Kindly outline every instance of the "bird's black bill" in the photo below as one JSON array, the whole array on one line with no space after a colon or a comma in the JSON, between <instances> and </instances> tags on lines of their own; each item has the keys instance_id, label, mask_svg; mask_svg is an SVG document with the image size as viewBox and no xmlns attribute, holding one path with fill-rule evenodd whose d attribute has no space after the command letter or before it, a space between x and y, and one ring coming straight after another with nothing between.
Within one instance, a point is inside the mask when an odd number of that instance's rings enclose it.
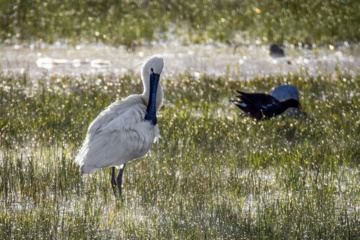
<instances>
[{"instance_id":1,"label":"bird's black bill","mask_svg":"<svg viewBox=\"0 0 360 240\"><path fill-rule=\"evenodd\" d=\"M151 74L150 75L150 81L151 83L155 81L159 81L160 78L160 74L157 74L153 73Z\"/></svg>"},{"instance_id":2,"label":"bird's black bill","mask_svg":"<svg viewBox=\"0 0 360 240\"><path fill-rule=\"evenodd\" d=\"M157 89L160 77L160 74L157 74L154 73L150 74L150 93L148 105L147 110L147 112L145 116L145 120L151 121L153 125L156 125L157 124L156 113L156 99Z\"/></svg>"}]
</instances>

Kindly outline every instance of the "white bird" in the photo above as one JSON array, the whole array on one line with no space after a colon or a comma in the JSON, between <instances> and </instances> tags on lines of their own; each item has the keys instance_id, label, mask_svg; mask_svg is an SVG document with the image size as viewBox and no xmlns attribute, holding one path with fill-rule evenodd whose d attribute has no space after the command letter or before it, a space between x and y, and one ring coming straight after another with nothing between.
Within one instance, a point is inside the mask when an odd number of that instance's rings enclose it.
<instances>
[{"instance_id":1,"label":"white bird","mask_svg":"<svg viewBox=\"0 0 360 240\"><path fill-rule=\"evenodd\" d=\"M144 87L144 92L140 95L131 95L124 99L116 101L102 111L90 125L81 149L76 157L75 161L80 165L81 174L87 174L102 168L108 167L112 167L112 174L111 183L115 194L115 186L118 185L120 196L121 192L122 176L126 163L145 156L151 148L154 142L161 137L157 123L156 113L162 105L163 97L163 91L159 82L160 76L164 66L164 61L162 57L154 56L145 61L142 67L141 75ZM115 167L121 168L117 177L115 180Z\"/></svg>"}]
</instances>

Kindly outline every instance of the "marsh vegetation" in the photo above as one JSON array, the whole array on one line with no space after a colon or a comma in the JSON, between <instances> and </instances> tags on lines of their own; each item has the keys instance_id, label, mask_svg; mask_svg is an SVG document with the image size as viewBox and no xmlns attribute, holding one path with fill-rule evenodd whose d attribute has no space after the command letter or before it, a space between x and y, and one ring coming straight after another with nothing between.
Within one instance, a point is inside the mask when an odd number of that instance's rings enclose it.
<instances>
[{"instance_id":1,"label":"marsh vegetation","mask_svg":"<svg viewBox=\"0 0 360 240\"><path fill-rule=\"evenodd\" d=\"M1 163L0 201L2 210L0 216L1 238L31 236L38 238L141 238L182 238L355 238L359 233L359 172L360 148L359 93L360 77L340 74L334 80L328 76L310 77L294 75L259 78L244 82L231 81L225 78L212 79L204 75L198 79L184 75L173 78L162 79L166 100L158 118L162 138L145 158L133 162L127 166L122 200L115 199L110 186L110 168L81 177L74 160L88 125L96 115L114 100L141 91L141 81L138 76L118 77L114 75L85 76L81 78L57 77L46 83L32 84L25 75L14 77L1 74ZM305 114L295 118L284 115L266 122L258 123L240 115L239 110L227 101L234 96L234 89L239 88L249 91L264 91L280 83L294 84L301 92L301 101Z\"/></svg>"},{"instance_id":2,"label":"marsh vegetation","mask_svg":"<svg viewBox=\"0 0 360 240\"><path fill-rule=\"evenodd\" d=\"M248 44L256 41L265 44L272 42L298 44L336 44L346 41L351 43L360 41L360 32L358 25L360 20L358 0L351 0L313 1L309 0L303 1L292 0L286 1L249 1L218 1L212 0L180 1L174 0L170 1L132 0L125 1L113 0L99 0L70 2L34 0L36 1L1 1L0 8L0 42L14 43L18 42L33 43L39 42L53 43L57 41L64 41L73 45L84 42L103 42L109 45L125 45L131 47L154 41L172 40L187 44L192 43L202 43L225 42L232 44Z\"/></svg>"},{"instance_id":3,"label":"marsh vegetation","mask_svg":"<svg viewBox=\"0 0 360 240\"><path fill-rule=\"evenodd\" d=\"M0 239L279 239L356 239L360 234L360 171L360 77L358 51L360 13L358 1L247 1L99 1L36 1L0 1L0 172ZM123 196L115 199L110 183L110 169L103 169L82 177L74 160L91 121L112 102L143 90L140 78L132 66L134 62L153 54L159 44L165 56L165 68L161 81L165 94L164 105L157 114L161 137L146 157L127 164L123 182ZM235 89L252 92L265 92L279 84L292 84L298 88L304 113L297 116L287 114L259 123L245 116L228 101L236 96ZM285 61L269 58L265 48L271 41L287 46ZM108 57L109 67L94 70L89 62ZM86 62L81 70L73 64L75 60ZM36 63L39 59L52 62L45 67Z\"/></svg>"}]
</instances>

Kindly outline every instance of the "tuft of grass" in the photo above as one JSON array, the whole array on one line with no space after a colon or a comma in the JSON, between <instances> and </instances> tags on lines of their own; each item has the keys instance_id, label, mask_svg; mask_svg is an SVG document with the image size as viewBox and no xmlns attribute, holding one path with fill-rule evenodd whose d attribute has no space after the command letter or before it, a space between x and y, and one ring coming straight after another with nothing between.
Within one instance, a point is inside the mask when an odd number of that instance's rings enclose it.
<instances>
[{"instance_id":1,"label":"tuft of grass","mask_svg":"<svg viewBox=\"0 0 360 240\"><path fill-rule=\"evenodd\" d=\"M106 239L123 238L172 239L200 239L281 238L342 239L359 237L359 192L360 128L359 114L360 98L360 75L353 76L339 73L335 79L325 75L314 77L299 75L275 76L264 78L257 78L244 82L235 82L225 78L212 78L205 76L197 78L181 74L178 78L161 80L165 93L165 104L159 113L158 122L162 137L147 156L128 164L124 176L124 189L122 199L115 199L110 184L110 169L103 169L88 175L80 176L78 166L73 162L90 122L110 103L130 94L142 92L141 80L135 75L120 77L113 75L85 76L79 78L66 76L54 77L47 81L30 81L25 74L19 77L0 75L0 134L0 208L0 239L16 239L30 236L34 238L77 238ZM299 88L304 113L294 118L285 114L265 122L258 123L242 115L238 109L228 101L236 95L235 88L247 91L266 91L277 84L293 84Z\"/></svg>"}]
</instances>

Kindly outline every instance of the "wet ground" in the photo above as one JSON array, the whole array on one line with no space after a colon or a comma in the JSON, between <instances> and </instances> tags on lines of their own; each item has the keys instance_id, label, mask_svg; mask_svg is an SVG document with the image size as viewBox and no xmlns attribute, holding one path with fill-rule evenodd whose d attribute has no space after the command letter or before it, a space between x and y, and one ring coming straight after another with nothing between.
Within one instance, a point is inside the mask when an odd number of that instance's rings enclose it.
<instances>
[{"instance_id":1,"label":"wet ground","mask_svg":"<svg viewBox=\"0 0 360 240\"><path fill-rule=\"evenodd\" d=\"M244 80L258 76L275 75L301 72L308 75L327 74L334 74L336 69L351 74L359 73L360 67L360 46L345 44L341 47L327 46L309 48L305 47L285 46L285 57L275 58L269 56L269 46L231 46L222 44L214 45L187 45L166 43L149 46L138 47L134 50L130 51L124 47L117 48L101 45L80 45L73 47L57 43L53 45L30 46L0 46L0 69L6 73L26 73L32 78L41 78L54 75L69 75L78 76L84 74L101 74L105 73L120 74L131 74L136 72L141 61L154 54L160 54L166 59L164 77L175 77L181 74L189 74L197 77L204 73L210 76L226 76L234 80Z\"/></svg>"}]
</instances>

